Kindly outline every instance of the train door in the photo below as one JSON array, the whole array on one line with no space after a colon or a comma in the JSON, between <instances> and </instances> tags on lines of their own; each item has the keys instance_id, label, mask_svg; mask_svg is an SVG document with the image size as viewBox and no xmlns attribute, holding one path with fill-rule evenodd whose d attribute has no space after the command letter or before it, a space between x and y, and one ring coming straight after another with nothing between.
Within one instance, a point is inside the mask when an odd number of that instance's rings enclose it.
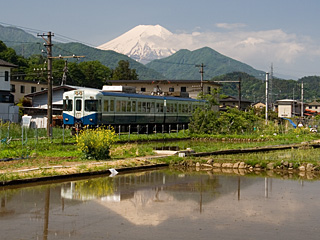
<instances>
[{"instance_id":1,"label":"train door","mask_svg":"<svg viewBox=\"0 0 320 240\"><path fill-rule=\"evenodd\" d=\"M81 123L83 119L83 98L81 93L81 95L76 93L75 99L75 103L73 104L75 104L74 111L75 121L79 123Z\"/></svg>"}]
</instances>

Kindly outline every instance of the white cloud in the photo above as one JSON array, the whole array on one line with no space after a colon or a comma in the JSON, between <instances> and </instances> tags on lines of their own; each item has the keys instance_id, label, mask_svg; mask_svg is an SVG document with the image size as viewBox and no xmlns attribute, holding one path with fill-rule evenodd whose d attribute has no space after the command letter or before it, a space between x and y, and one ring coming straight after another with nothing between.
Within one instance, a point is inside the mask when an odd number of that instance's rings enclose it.
<instances>
[{"instance_id":1,"label":"white cloud","mask_svg":"<svg viewBox=\"0 0 320 240\"><path fill-rule=\"evenodd\" d=\"M231 23L233 24L227 23L218 23L214 25L219 28L231 30L231 29L242 28L246 26L245 24L241 23Z\"/></svg>"},{"instance_id":2,"label":"white cloud","mask_svg":"<svg viewBox=\"0 0 320 240\"><path fill-rule=\"evenodd\" d=\"M194 32L190 34L185 33L181 34L173 34L170 39L167 39L166 43L175 49L184 49L195 50L207 46L227 56L248 64L260 70L268 70L271 63L280 68L287 69L294 69L298 67L303 71L313 69L319 73L318 67L312 65L316 64L315 62L320 62L320 46L308 37L302 36L298 36L294 34L289 34L280 29L273 29L275 30L257 31L239 31L213 32ZM230 24L218 24L222 27L227 28ZM240 24L231 24L235 26ZM308 62L312 60L313 62Z\"/></svg>"}]
</instances>

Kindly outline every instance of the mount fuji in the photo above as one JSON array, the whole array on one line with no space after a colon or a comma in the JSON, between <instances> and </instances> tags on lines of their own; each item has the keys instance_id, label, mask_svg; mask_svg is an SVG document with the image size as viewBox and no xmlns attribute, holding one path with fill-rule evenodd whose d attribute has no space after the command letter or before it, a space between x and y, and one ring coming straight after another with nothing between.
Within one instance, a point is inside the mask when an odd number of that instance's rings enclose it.
<instances>
[{"instance_id":1,"label":"mount fuji","mask_svg":"<svg viewBox=\"0 0 320 240\"><path fill-rule=\"evenodd\" d=\"M108 42L97 47L98 49L103 50L112 50L119 53L126 55L135 60L144 64L156 59L159 59L170 56L176 52L176 50L172 48L166 48L166 43L173 34L171 32L159 25L139 25L118 37Z\"/></svg>"}]
</instances>

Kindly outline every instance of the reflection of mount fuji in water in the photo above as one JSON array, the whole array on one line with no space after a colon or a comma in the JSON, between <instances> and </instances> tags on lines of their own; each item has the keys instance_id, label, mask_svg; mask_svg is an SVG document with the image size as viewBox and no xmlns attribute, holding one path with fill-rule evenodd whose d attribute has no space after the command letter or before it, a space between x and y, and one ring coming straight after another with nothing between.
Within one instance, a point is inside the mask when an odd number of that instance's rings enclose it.
<instances>
[{"instance_id":1,"label":"reflection of mount fuji in water","mask_svg":"<svg viewBox=\"0 0 320 240\"><path fill-rule=\"evenodd\" d=\"M142 173L119 175L113 178L106 177L89 179L90 180L72 182L62 185L61 190L61 195L63 198L83 201L96 199L97 200L111 202L118 202L129 199L135 199L135 202L147 202L158 197L160 193L164 194L179 201L199 201L199 194L202 194L202 203L210 202L223 195L238 191L256 182L256 179L243 178L240 182L240 177L231 175L230 176L214 175L210 175L202 173L182 174L170 174L166 171L152 171Z\"/></svg>"},{"instance_id":2,"label":"reflection of mount fuji in water","mask_svg":"<svg viewBox=\"0 0 320 240\"><path fill-rule=\"evenodd\" d=\"M2 227L11 228L19 223L24 222L19 228L20 232L28 236L32 236L32 234L42 232L44 236L51 235L50 239L54 237L52 233L57 233L61 239L66 239L79 230L84 234L85 230L97 225L102 221L110 221L123 223L130 227L141 226L158 226L164 224L170 219L196 219L201 219L203 213L209 213L208 217L211 219L210 214L216 207L222 204L224 209L232 208L234 201L242 189L254 186L260 189L264 179L260 178L249 178L232 175L221 175L207 174L203 172L179 173L167 169L132 174L118 175L112 178L108 176L64 183L24 186L23 188L5 189L0 192L1 205L0 210L0 219L4 221ZM21 238L16 231L7 231L4 239L12 239ZM77 239L88 239L77 236ZM58 232L52 229L61 229Z\"/></svg>"},{"instance_id":3,"label":"reflection of mount fuji in water","mask_svg":"<svg viewBox=\"0 0 320 240\"><path fill-rule=\"evenodd\" d=\"M84 201L96 202L105 208L122 217L133 224L138 225L151 225L155 226L176 215L183 216L202 213L213 202L218 199L231 194L240 197L240 190L257 183L260 180L256 178L242 178L238 176L215 175L197 172L179 174L167 171L155 171L140 173L121 175L111 178L106 177L74 182L63 185L61 189L61 197L76 200L77 202Z\"/></svg>"}]
</instances>

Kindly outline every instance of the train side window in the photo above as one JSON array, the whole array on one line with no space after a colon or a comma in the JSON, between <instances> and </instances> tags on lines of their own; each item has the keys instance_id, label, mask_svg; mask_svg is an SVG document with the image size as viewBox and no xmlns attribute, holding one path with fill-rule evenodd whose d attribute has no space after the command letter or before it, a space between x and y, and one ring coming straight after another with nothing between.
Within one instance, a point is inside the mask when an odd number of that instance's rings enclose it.
<instances>
[{"instance_id":1,"label":"train side window","mask_svg":"<svg viewBox=\"0 0 320 240\"><path fill-rule=\"evenodd\" d=\"M76 111L81 111L82 109L82 100L78 99L77 101L76 99Z\"/></svg>"},{"instance_id":2,"label":"train side window","mask_svg":"<svg viewBox=\"0 0 320 240\"><path fill-rule=\"evenodd\" d=\"M177 108L177 103L175 103L174 106L174 113L177 113L178 107Z\"/></svg>"},{"instance_id":3,"label":"train side window","mask_svg":"<svg viewBox=\"0 0 320 240\"><path fill-rule=\"evenodd\" d=\"M122 112L126 112L126 101L121 101L121 110Z\"/></svg>"},{"instance_id":4,"label":"train side window","mask_svg":"<svg viewBox=\"0 0 320 240\"><path fill-rule=\"evenodd\" d=\"M162 102L160 105L160 112L162 112L163 114L164 110L164 104Z\"/></svg>"},{"instance_id":5,"label":"train side window","mask_svg":"<svg viewBox=\"0 0 320 240\"><path fill-rule=\"evenodd\" d=\"M156 113L160 112L160 103L156 103L155 113L156 111Z\"/></svg>"},{"instance_id":6,"label":"train side window","mask_svg":"<svg viewBox=\"0 0 320 240\"><path fill-rule=\"evenodd\" d=\"M108 112L109 110L109 100L104 100L104 109L103 107L104 111L104 112Z\"/></svg>"},{"instance_id":7,"label":"train side window","mask_svg":"<svg viewBox=\"0 0 320 240\"><path fill-rule=\"evenodd\" d=\"M141 112L142 110L141 105L142 107L142 103L140 102L138 102L138 112Z\"/></svg>"},{"instance_id":8,"label":"train side window","mask_svg":"<svg viewBox=\"0 0 320 240\"><path fill-rule=\"evenodd\" d=\"M179 104L179 110L178 110L180 114L182 111L182 106L183 105Z\"/></svg>"},{"instance_id":9,"label":"train side window","mask_svg":"<svg viewBox=\"0 0 320 240\"><path fill-rule=\"evenodd\" d=\"M144 102L142 104L142 112L147 112L147 104L148 103Z\"/></svg>"},{"instance_id":10,"label":"train side window","mask_svg":"<svg viewBox=\"0 0 320 240\"><path fill-rule=\"evenodd\" d=\"M147 106L146 104L147 108L146 106L146 112L150 112L150 102L147 102Z\"/></svg>"},{"instance_id":11,"label":"train side window","mask_svg":"<svg viewBox=\"0 0 320 240\"><path fill-rule=\"evenodd\" d=\"M110 111L114 111L114 100L110 100Z\"/></svg>"},{"instance_id":12,"label":"train side window","mask_svg":"<svg viewBox=\"0 0 320 240\"><path fill-rule=\"evenodd\" d=\"M171 108L172 104L168 103L167 105L167 109L166 110L168 113L171 112Z\"/></svg>"},{"instance_id":13,"label":"train side window","mask_svg":"<svg viewBox=\"0 0 320 240\"><path fill-rule=\"evenodd\" d=\"M136 101L132 101L132 111L135 112L136 112Z\"/></svg>"},{"instance_id":14,"label":"train side window","mask_svg":"<svg viewBox=\"0 0 320 240\"><path fill-rule=\"evenodd\" d=\"M119 101L116 101L116 111L119 112L120 112L121 106L121 101L117 100Z\"/></svg>"},{"instance_id":15,"label":"train side window","mask_svg":"<svg viewBox=\"0 0 320 240\"><path fill-rule=\"evenodd\" d=\"M132 107L131 103L132 105L131 101L128 101L127 104L127 112L131 112L131 108Z\"/></svg>"},{"instance_id":16,"label":"train side window","mask_svg":"<svg viewBox=\"0 0 320 240\"><path fill-rule=\"evenodd\" d=\"M73 101L70 99L66 99L64 100L63 101L63 111L72 111L72 107Z\"/></svg>"},{"instance_id":17,"label":"train side window","mask_svg":"<svg viewBox=\"0 0 320 240\"><path fill-rule=\"evenodd\" d=\"M153 101L150 106L150 112L153 113L155 112L155 104Z\"/></svg>"}]
</instances>

